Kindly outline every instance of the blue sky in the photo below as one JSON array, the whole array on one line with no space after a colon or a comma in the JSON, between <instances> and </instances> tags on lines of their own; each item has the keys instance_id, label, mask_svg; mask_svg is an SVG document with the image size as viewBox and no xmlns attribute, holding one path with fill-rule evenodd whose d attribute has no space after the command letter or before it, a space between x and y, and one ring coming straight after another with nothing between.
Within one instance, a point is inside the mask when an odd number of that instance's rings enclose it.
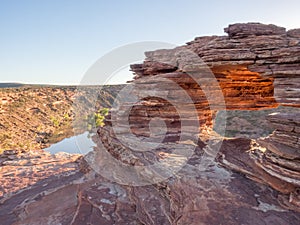
<instances>
[{"instance_id":1,"label":"blue sky","mask_svg":"<svg viewBox=\"0 0 300 225\"><path fill-rule=\"evenodd\" d=\"M12 0L8 1L0 1L0 82L16 81L30 83L73 84L79 83L85 73L93 63L103 55L120 46L135 42L146 41L161 41L181 45L197 36L214 34L223 35L223 28L230 24L237 22L256 22L271 23L289 28L300 28L300 0L294 0L281 1L277 0L254 0L250 1L232 0L223 1L217 0L202 1L190 0L163 0L141 1L122 0L107 1L49 0L21 1Z\"/></svg>"}]
</instances>

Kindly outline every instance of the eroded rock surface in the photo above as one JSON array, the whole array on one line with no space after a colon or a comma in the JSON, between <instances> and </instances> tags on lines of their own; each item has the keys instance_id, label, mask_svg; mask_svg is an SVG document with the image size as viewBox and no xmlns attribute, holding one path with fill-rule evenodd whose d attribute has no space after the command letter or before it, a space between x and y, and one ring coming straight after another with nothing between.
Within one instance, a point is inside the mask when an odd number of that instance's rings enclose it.
<instances>
[{"instance_id":1,"label":"eroded rock surface","mask_svg":"<svg viewBox=\"0 0 300 225\"><path fill-rule=\"evenodd\" d=\"M166 130L164 138L161 142L172 143L179 141L192 140L197 132L201 141L198 145L202 145L201 152L212 134L213 121L216 111L224 109L231 110L256 110L288 106L299 107L300 92L298 86L300 74L300 50L299 39L296 34L297 30L286 32L285 28L269 25L251 23L249 24L234 24L225 29L229 36L200 37L184 46L169 50L159 50L146 53L146 58L143 64L132 65L131 69L136 75L131 84L137 98L132 100L128 97L124 101L125 108L131 108L130 113L122 108L113 109L105 127L98 130L99 136L110 153L123 162L132 165L147 165L159 161L159 157L154 156L162 149L157 148L150 152L138 153L124 144L125 137L131 133L146 138L141 140L155 142L155 136L160 136L159 131L151 133L152 122L155 117L162 118L166 123ZM237 139L241 142L249 141L247 148L242 151L235 145L230 148L232 141L224 141L219 154L219 162L228 168L243 173L255 181L269 185L283 195L277 199L289 198L283 205L298 212L299 186L300 177L298 172L299 162L298 150L299 146L299 133L297 133L297 119L298 113L289 115L279 116L270 115L269 119L275 122L275 132L263 140L249 140ZM212 79L202 62L194 59L195 55L189 55L189 51L195 53L208 65L217 82ZM198 118L194 117L190 103L185 97L181 90L187 93L195 107ZM224 98L224 103L219 97L219 88ZM195 119L199 124L199 130L195 130ZM129 119L129 125L121 122ZM190 127L187 134L183 128ZM151 153L155 155L150 157Z\"/></svg>"},{"instance_id":2,"label":"eroded rock surface","mask_svg":"<svg viewBox=\"0 0 300 225\"><path fill-rule=\"evenodd\" d=\"M19 191L23 189L31 186L35 184L41 180L52 177L71 174L79 170L79 166L77 161L83 156L76 154L58 153L54 155L51 154L42 150L37 151L28 151L24 152L16 150L6 150L0 157L0 181L1 185L0 190L0 198L8 197Z\"/></svg>"},{"instance_id":3,"label":"eroded rock surface","mask_svg":"<svg viewBox=\"0 0 300 225\"><path fill-rule=\"evenodd\" d=\"M282 193L288 195L279 197L287 206L299 212L300 201L299 196L300 179L299 142L299 114L274 113L269 115L268 119L276 129L269 137L258 139L257 141L252 140L250 151L236 151L236 149L229 151L226 148L221 150L221 155L220 162L232 169L243 173L252 179L269 185Z\"/></svg>"},{"instance_id":4,"label":"eroded rock surface","mask_svg":"<svg viewBox=\"0 0 300 225\"><path fill-rule=\"evenodd\" d=\"M209 158L203 158L200 154L195 154L176 176L157 184L138 187L119 184L106 179L91 171L86 173L76 172L60 177L56 176L43 179L9 198L1 199L0 219L5 224L30 224L34 225L43 224L110 224L167 224L209 224L216 225L224 222L228 224L298 224L300 220L300 215L283 207L277 200L279 193L268 186L251 181L242 175L223 168ZM224 150L228 151L228 146L238 151L243 152L250 149L250 141L245 139L229 140Z\"/></svg>"},{"instance_id":5,"label":"eroded rock surface","mask_svg":"<svg viewBox=\"0 0 300 225\"><path fill-rule=\"evenodd\" d=\"M300 224L299 203L299 114L274 114L267 117L276 129L272 135L263 139L253 140L246 138L238 138L226 139L212 130L215 115L218 110L256 110L276 107L280 105L299 107L299 94L300 60L299 29L287 31L283 28L272 25L254 24L231 24L226 30L229 36L200 37L184 46L169 50L159 50L146 53L145 63L130 66L136 75L130 86L139 101L126 94L123 104L119 107L112 109L104 127L98 129L98 135L94 137L97 147L79 162L73 159L63 157L56 164L65 169L53 170L54 176L36 180L27 187L21 185L21 189L15 190L9 186L4 190L14 193L2 198L0 204L0 219L6 224L184 224L283 224ZM159 163L171 172L171 176L156 182L160 171L148 166ZM123 177L127 169L135 166L144 167L131 177ZM142 186L125 183L131 179L147 180L150 184ZM197 54L208 66L187 54L179 55L187 49ZM109 156L121 163L124 167L116 168L111 162ZM4 166L18 162L19 158L4 162ZM158 117L166 123L162 130L160 120L152 120ZM28 164L29 171L34 171L36 165ZM198 80L190 79L192 74L200 75ZM192 155L185 154L189 149L194 150ZM140 142L129 139L134 135ZM224 100L219 97L220 90ZM136 151L137 147L145 151ZM190 98L185 98L184 91ZM212 74L216 79L210 79Z\"/></svg>"}]
</instances>

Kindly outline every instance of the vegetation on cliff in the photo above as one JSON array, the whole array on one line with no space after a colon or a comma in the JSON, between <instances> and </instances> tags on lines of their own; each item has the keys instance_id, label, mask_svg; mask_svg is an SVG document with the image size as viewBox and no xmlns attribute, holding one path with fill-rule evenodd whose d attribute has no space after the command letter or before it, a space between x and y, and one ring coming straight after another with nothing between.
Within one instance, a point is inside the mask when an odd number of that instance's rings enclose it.
<instances>
[{"instance_id":1,"label":"vegetation on cliff","mask_svg":"<svg viewBox=\"0 0 300 225\"><path fill-rule=\"evenodd\" d=\"M74 100L82 96L89 104L89 96L94 87L79 88L72 86L47 86L25 85L21 87L7 88L0 88L0 153L4 150L8 150L13 149L18 150L28 150L41 149L47 147L52 143L56 143L64 138L74 135L74 120L75 116L74 107ZM115 96L121 86L106 86L101 89L101 94L99 98L99 104L88 109L80 109L84 112L81 118L76 118L84 123L84 129L87 130L87 126L92 127L103 125L103 119ZM84 105L88 108L88 103Z\"/></svg>"}]
</instances>

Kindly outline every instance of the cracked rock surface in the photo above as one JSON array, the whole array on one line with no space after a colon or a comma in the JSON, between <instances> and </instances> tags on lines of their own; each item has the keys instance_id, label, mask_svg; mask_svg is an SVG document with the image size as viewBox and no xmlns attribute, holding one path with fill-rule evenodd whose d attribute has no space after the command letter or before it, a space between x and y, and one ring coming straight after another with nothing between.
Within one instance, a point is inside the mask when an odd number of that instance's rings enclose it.
<instances>
[{"instance_id":1,"label":"cracked rock surface","mask_svg":"<svg viewBox=\"0 0 300 225\"><path fill-rule=\"evenodd\" d=\"M79 171L72 173L46 178L17 193L10 197L1 199L0 212L0 218L3 224L111 224L219 224L223 222L231 224L299 224L300 218L299 213L286 208L277 200L280 193L266 185L254 182L242 175L219 166L216 162L209 158L205 159L196 153L176 176L158 184L136 187L114 183L96 174L92 171L84 173ZM250 140L242 139L237 140L233 139L226 142L224 150L228 151L228 146L242 152L250 149ZM206 164L202 160L207 160Z\"/></svg>"},{"instance_id":2,"label":"cracked rock surface","mask_svg":"<svg viewBox=\"0 0 300 225\"><path fill-rule=\"evenodd\" d=\"M0 188L0 223L17 225L60 224L118 224L185 225L254 224L299 225L300 221L299 130L299 113L277 113L269 115L267 119L275 130L272 134L265 138L252 139L248 138L225 138L213 131L214 119L218 110L257 110L288 106L300 107L299 81L300 77L300 40L299 29L287 31L279 26L253 23L231 25L225 29L227 36L199 37L183 46L168 50L158 50L145 53L146 58L143 63L130 66L136 76L131 83L140 101L134 102L129 97L123 106L111 110L104 127L100 128L94 138L97 145L94 150L83 157L72 155L63 155L53 156L42 153L38 156L33 153L8 152L1 160L0 178L4 185ZM195 65L193 60L186 55L178 55L185 49L192 51L206 63L217 83L207 79L209 74L202 63ZM156 182L161 174L160 168L149 169L151 165L161 164L173 175ZM142 185L130 185L125 179L135 181L151 180L150 184ZM165 132L160 131L160 123L151 119L158 117L165 121ZM170 99L175 99L177 105L158 97L152 98L151 94L166 96ZM132 134L139 138L140 142L123 143ZM114 167L106 154L121 163L124 167ZM190 109L190 102L186 101L183 91L187 93L195 107ZM194 81L189 75L200 72L200 80ZM136 173L123 177L128 168L134 168ZM130 130L123 121L129 105L130 110L125 120L129 122ZM217 97L219 89L224 97L224 102ZM181 91L173 87L167 80L177 84ZM29 180L16 180L23 176ZM203 86L198 86L197 81L202 81ZM210 96L214 97L212 103L208 101ZM192 154L187 154L189 149L193 150ZM220 147L214 152L213 146ZM163 59L169 63L161 63Z\"/></svg>"}]
</instances>

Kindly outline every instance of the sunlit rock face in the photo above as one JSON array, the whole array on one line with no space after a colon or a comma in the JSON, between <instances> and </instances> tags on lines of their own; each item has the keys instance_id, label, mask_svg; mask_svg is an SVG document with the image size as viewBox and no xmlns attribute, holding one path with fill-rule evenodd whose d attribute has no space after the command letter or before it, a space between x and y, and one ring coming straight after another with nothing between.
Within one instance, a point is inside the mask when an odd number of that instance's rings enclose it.
<instances>
[{"instance_id":1,"label":"sunlit rock face","mask_svg":"<svg viewBox=\"0 0 300 225\"><path fill-rule=\"evenodd\" d=\"M145 163L145 158L150 158L145 154L137 154L118 142L118 132L125 134L130 132L136 136L147 137L153 137L152 142L156 140L154 136L164 143L177 142L191 136L197 135L202 142L197 144L204 146L211 135L214 117L218 110L257 110L275 108L280 105L298 107L300 103L300 42L297 29L288 31L284 28L273 25L267 25L255 23L235 24L224 29L228 36L217 36L199 37L183 46L172 49L158 50L145 53L146 57L144 63L130 66L135 75L134 79L130 84L133 88L137 97L134 101L125 101L126 108L130 108L125 119L129 121L127 129L117 124L124 120L122 110L114 117L109 115L106 127L99 129L99 135L107 149L119 159L132 165L141 163ZM245 173L254 180L267 184L282 193L295 196L299 187L299 135L297 122L291 120L298 115L287 115L283 116L269 116L276 125L276 131L268 138L250 141L245 151L239 152L230 149L224 144L219 154L219 161L224 165L236 171ZM165 122L166 132L151 134L151 120L158 117ZM186 123L193 127L197 123L198 129L192 129L187 133L183 132L182 123ZM293 204L289 204L291 208L300 203L298 197L293 197ZM195 106L196 118L192 114L191 103ZM152 156L151 162L159 161L159 157ZM194 59L194 54L200 58L201 62ZM187 94L191 101L187 101L184 94ZM153 149L152 153L157 154L158 149ZM150 96L164 96L166 98L152 97ZM157 137L164 135L163 141ZM203 69L206 65L209 70ZM188 109L181 111L177 109ZM176 85L171 85L170 81ZM172 99L176 99L175 104ZM115 109L111 109L113 114Z\"/></svg>"},{"instance_id":2,"label":"sunlit rock face","mask_svg":"<svg viewBox=\"0 0 300 225\"><path fill-rule=\"evenodd\" d=\"M187 43L186 48L196 53L210 68L219 82L225 96L227 109L250 109L262 107L275 107L277 103L286 105L299 106L299 75L300 49L298 33L298 28L287 32L283 28L272 25L267 25L252 23L246 24L234 24L225 29L229 36L210 36L195 38L195 40ZM168 65L164 66L151 61L151 57L156 56L160 54L162 59L168 52L175 50L161 50L147 53L145 63L138 65L132 65L132 69L136 74L136 80L141 79L147 76L152 76L178 71L178 68ZM241 103L238 106L237 102Z\"/></svg>"}]
</instances>

